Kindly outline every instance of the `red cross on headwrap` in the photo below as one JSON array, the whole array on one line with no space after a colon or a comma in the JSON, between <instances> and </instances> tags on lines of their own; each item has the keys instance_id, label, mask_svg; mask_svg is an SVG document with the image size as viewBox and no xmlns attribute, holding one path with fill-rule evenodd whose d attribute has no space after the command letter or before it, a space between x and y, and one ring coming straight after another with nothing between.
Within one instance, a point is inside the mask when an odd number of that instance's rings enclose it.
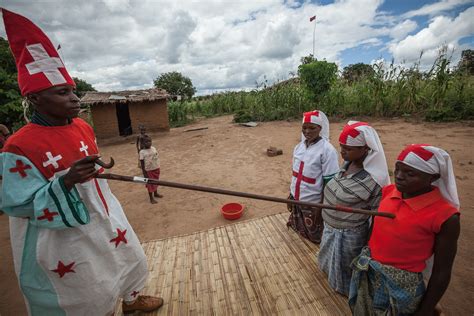
<instances>
[{"instance_id":1,"label":"red cross on headwrap","mask_svg":"<svg viewBox=\"0 0 474 316\"><path fill-rule=\"evenodd\" d=\"M361 133L355 128L361 126L366 126L369 124L365 122L358 122L351 125L347 124L343 129L341 133L339 138L339 142L342 144L347 144L347 140L350 135L353 138L355 138Z\"/></svg>"},{"instance_id":2,"label":"red cross on headwrap","mask_svg":"<svg viewBox=\"0 0 474 316\"><path fill-rule=\"evenodd\" d=\"M410 152L412 152L421 158L426 161L430 160L433 157L434 153L423 148L426 146L431 146L427 144L413 144L408 146L399 154L397 160L402 161L404 161L407 156Z\"/></svg>"},{"instance_id":3,"label":"red cross on headwrap","mask_svg":"<svg viewBox=\"0 0 474 316\"><path fill-rule=\"evenodd\" d=\"M55 86L64 85L76 86L74 82L68 73L59 55L51 41L44 33L44 32L28 19L22 16L1 8L6 32L11 50L15 59L18 72L18 83L23 96Z\"/></svg>"},{"instance_id":4,"label":"red cross on headwrap","mask_svg":"<svg viewBox=\"0 0 474 316\"><path fill-rule=\"evenodd\" d=\"M309 111L311 112L306 112L302 115L304 115L304 123L313 123L311 119L311 116L314 116L319 117L319 111Z\"/></svg>"}]
</instances>

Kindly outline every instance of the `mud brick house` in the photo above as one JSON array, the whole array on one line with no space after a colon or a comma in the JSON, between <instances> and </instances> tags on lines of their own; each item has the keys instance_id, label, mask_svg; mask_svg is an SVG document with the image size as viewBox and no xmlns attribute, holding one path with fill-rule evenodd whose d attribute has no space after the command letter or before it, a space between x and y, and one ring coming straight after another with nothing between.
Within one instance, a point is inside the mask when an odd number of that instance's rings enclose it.
<instances>
[{"instance_id":1,"label":"mud brick house","mask_svg":"<svg viewBox=\"0 0 474 316\"><path fill-rule=\"evenodd\" d=\"M165 90L154 88L154 89L129 91L109 92L87 92L81 99L81 104L90 107L90 115L97 138L101 139L119 136L126 136L134 133L138 133L138 125L143 124L147 129L147 131L169 131L169 126L167 102L168 94Z\"/></svg>"}]
</instances>

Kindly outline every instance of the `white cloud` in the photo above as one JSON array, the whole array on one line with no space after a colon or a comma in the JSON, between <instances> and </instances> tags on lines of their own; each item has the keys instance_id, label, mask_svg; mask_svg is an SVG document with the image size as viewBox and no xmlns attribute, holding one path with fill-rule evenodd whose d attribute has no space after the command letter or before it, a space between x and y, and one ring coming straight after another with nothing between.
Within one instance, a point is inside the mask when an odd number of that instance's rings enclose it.
<instances>
[{"instance_id":1,"label":"white cloud","mask_svg":"<svg viewBox=\"0 0 474 316\"><path fill-rule=\"evenodd\" d=\"M173 64L175 64L179 62L181 58L181 55L186 48L189 47L190 41L189 36L194 30L196 26L196 22L192 18L187 12L180 10L172 13L173 19L169 20L166 27L167 31L165 37L163 50L161 50L164 54L166 62Z\"/></svg>"},{"instance_id":2,"label":"white cloud","mask_svg":"<svg viewBox=\"0 0 474 316\"><path fill-rule=\"evenodd\" d=\"M344 50L360 46L365 50L378 50L386 44L396 58L412 59L422 50L436 49L440 43L457 44L461 35L472 31L472 22L467 21L467 14L452 20L444 16L434 18L427 29L410 36L417 28L417 23L408 17L402 18L379 11L383 0L345 0L323 5L293 0L226 1L220 0L166 2L154 0L85 0L72 2L65 0L32 2L23 0L3 0L2 5L29 18L43 29L55 44L61 44L61 55L72 74L86 80L98 89L103 91L152 87L154 79L164 72L178 71L189 77L200 91L255 88L255 81L262 82L265 76L270 82L288 78L290 72L295 72L302 56L310 55L313 45L313 23L309 23L309 17L317 15L315 50L316 57L344 65L341 54ZM411 11L407 15L416 16L457 6L462 2L453 0ZM3 25L0 25L0 35L4 36ZM387 37L392 39L387 45Z\"/></svg>"},{"instance_id":3,"label":"white cloud","mask_svg":"<svg viewBox=\"0 0 474 316\"><path fill-rule=\"evenodd\" d=\"M115 12L124 12L130 9L130 4L129 0L103 0L103 1L110 11Z\"/></svg>"},{"instance_id":4,"label":"white cloud","mask_svg":"<svg viewBox=\"0 0 474 316\"><path fill-rule=\"evenodd\" d=\"M432 4L428 4L418 9L409 11L402 16L405 18L409 18L417 16L423 16L427 15L432 16L444 12L448 11L457 7L461 5L472 3L472 0L442 0Z\"/></svg>"},{"instance_id":5,"label":"white cloud","mask_svg":"<svg viewBox=\"0 0 474 316\"><path fill-rule=\"evenodd\" d=\"M456 18L452 19L448 17L442 16L435 17L426 28L413 35L410 35L401 41L392 43L389 48L395 59L398 62L404 61L409 62L415 62L419 57L421 52L423 52L423 58L422 62L426 64L431 64L436 57L440 46L446 45L449 50L454 50L460 52L459 40L466 36L472 35L474 28L474 21L471 16L474 16L474 6L460 13Z\"/></svg>"},{"instance_id":6,"label":"white cloud","mask_svg":"<svg viewBox=\"0 0 474 316\"><path fill-rule=\"evenodd\" d=\"M396 40L399 40L406 37L408 34L417 29L418 26L416 22L411 20L406 20L401 23L397 24L394 28L391 29L390 34L391 37Z\"/></svg>"},{"instance_id":7,"label":"white cloud","mask_svg":"<svg viewBox=\"0 0 474 316\"><path fill-rule=\"evenodd\" d=\"M262 33L262 38L258 44L257 51L260 56L272 59L283 59L292 56L294 47L300 43L300 39L292 23L284 16L280 15L268 23Z\"/></svg>"}]
</instances>

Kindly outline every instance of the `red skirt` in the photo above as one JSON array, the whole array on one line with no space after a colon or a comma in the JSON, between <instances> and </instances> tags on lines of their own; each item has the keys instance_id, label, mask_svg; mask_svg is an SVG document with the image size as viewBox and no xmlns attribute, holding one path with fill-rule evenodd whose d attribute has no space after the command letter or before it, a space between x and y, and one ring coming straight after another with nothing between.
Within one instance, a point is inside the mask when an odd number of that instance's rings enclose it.
<instances>
[{"instance_id":1,"label":"red skirt","mask_svg":"<svg viewBox=\"0 0 474 316\"><path fill-rule=\"evenodd\" d=\"M156 168L158 169L147 171L146 170L147 176L149 179L159 180L160 174L160 168ZM159 185L151 184L146 184L146 187L149 193L154 192L157 190L158 186Z\"/></svg>"}]
</instances>

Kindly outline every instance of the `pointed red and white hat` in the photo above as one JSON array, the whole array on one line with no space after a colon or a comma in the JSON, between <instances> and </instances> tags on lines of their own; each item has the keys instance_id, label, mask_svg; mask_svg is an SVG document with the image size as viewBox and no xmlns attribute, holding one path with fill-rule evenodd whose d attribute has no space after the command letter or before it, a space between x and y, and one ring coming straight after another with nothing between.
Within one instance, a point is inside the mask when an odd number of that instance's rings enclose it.
<instances>
[{"instance_id":1,"label":"pointed red and white hat","mask_svg":"<svg viewBox=\"0 0 474 316\"><path fill-rule=\"evenodd\" d=\"M306 112L303 115L303 119L302 123L310 123L315 124L320 126L321 128L320 136L326 139L329 139L329 122L326 115L322 111L316 110L312 111ZM304 141L304 136L303 139Z\"/></svg>"},{"instance_id":2,"label":"pointed red and white hat","mask_svg":"<svg viewBox=\"0 0 474 316\"><path fill-rule=\"evenodd\" d=\"M0 7L2 14L7 36L11 50L15 59L18 72L18 83L23 96L55 86L64 85L68 85L75 86L75 83L68 73L56 49L50 40L39 27L26 18Z\"/></svg>"},{"instance_id":3,"label":"pointed red and white hat","mask_svg":"<svg viewBox=\"0 0 474 316\"><path fill-rule=\"evenodd\" d=\"M388 172L388 168L382 144L378 135L374 128L365 122L353 121L349 121L345 126L339 137L339 143L348 146L366 146L370 149L366 158L364 159L363 164L364 169L371 175L375 182L382 187L390 184L390 177Z\"/></svg>"},{"instance_id":4,"label":"pointed red and white hat","mask_svg":"<svg viewBox=\"0 0 474 316\"><path fill-rule=\"evenodd\" d=\"M413 144L406 147L398 156L397 160L409 166L426 173L431 174L439 174L441 177L432 184L437 186L444 198L457 208L460 206L452 163L451 159L448 153L442 149L426 144Z\"/></svg>"}]
</instances>

